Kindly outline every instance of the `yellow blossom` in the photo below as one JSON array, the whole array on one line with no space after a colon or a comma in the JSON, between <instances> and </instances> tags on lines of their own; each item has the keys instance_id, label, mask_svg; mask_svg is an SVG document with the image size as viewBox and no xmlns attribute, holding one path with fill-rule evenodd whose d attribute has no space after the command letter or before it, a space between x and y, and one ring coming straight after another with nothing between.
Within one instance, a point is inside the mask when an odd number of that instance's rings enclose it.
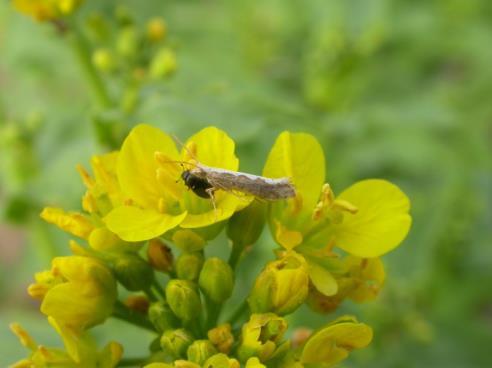
<instances>
[{"instance_id":1,"label":"yellow blossom","mask_svg":"<svg viewBox=\"0 0 492 368\"><path fill-rule=\"evenodd\" d=\"M116 296L116 283L110 271L99 261L93 258L78 256L53 258L51 270L36 274L36 283L29 286L28 291L31 296L42 300L41 312L51 317L59 323L77 330L82 330L102 322L111 314Z\"/></svg>"},{"instance_id":2,"label":"yellow blossom","mask_svg":"<svg viewBox=\"0 0 492 368\"><path fill-rule=\"evenodd\" d=\"M30 16L39 21L46 21L58 19L75 11L78 6L84 1L82 0L13 0L14 7L20 12Z\"/></svg>"},{"instance_id":3,"label":"yellow blossom","mask_svg":"<svg viewBox=\"0 0 492 368\"><path fill-rule=\"evenodd\" d=\"M234 153L234 142L222 131L214 127L208 127L197 133L188 140L180 153L171 137L158 129L142 123L133 129L122 145L117 164L117 177L123 192L132 202L114 209L104 218L108 228L123 239L129 241L139 241L157 237L178 226L187 229L204 227L227 219L236 211L246 206L249 202L231 193L220 191L215 192L215 210L210 199L201 198L187 188L180 178L183 169L179 162L189 163L182 166L193 167L197 161L206 165L237 171L239 162Z\"/></svg>"},{"instance_id":4,"label":"yellow blossom","mask_svg":"<svg viewBox=\"0 0 492 368\"><path fill-rule=\"evenodd\" d=\"M12 365L13 368L42 367L58 367L75 368L92 367L111 368L116 366L122 357L123 350L120 344L115 342L111 342L105 346L103 350L99 351L93 340L85 333L80 333L58 323L52 318L48 316L48 321L61 337L64 343L65 349L54 348L38 345L22 327L17 322L10 325L11 330L19 339L22 344L31 351L28 357L17 362Z\"/></svg>"},{"instance_id":5,"label":"yellow blossom","mask_svg":"<svg viewBox=\"0 0 492 368\"><path fill-rule=\"evenodd\" d=\"M409 201L405 194L395 185L384 180L377 179L363 180L351 186L336 197L328 184L323 184L325 180L325 161L323 152L316 138L308 134L283 132L276 141L270 153L262 175L275 178L289 176L296 187L296 197L286 201L271 203L269 223L275 239L283 248L303 254L309 266L309 274L312 283L321 294L328 296L335 295L339 287L333 275L341 264L332 250L335 245L353 256L368 258L378 257L397 247L406 236L410 228Z\"/></svg>"}]
</instances>

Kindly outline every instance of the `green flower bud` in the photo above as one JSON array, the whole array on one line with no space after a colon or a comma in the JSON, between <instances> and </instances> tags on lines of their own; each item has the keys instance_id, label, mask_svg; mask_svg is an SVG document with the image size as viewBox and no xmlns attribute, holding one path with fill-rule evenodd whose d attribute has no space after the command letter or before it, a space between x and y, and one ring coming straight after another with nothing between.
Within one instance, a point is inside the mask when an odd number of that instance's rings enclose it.
<instances>
[{"instance_id":1,"label":"green flower bud","mask_svg":"<svg viewBox=\"0 0 492 368\"><path fill-rule=\"evenodd\" d=\"M175 330L168 330L164 332L160 340L161 346L164 352L170 355L175 359L184 358L187 350L190 345L194 339L192 335L187 331L183 329L177 329Z\"/></svg>"},{"instance_id":2,"label":"green flower bud","mask_svg":"<svg viewBox=\"0 0 492 368\"><path fill-rule=\"evenodd\" d=\"M113 264L113 270L118 281L129 291L138 291L147 289L154 279L154 275L153 270L150 265L137 255L129 254L118 255Z\"/></svg>"},{"instance_id":3,"label":"green flower bud","mask_svg":"<svg viewBox=\"0 0 492 368\"><path fill-rule=\"evenodd\" d=\"M126 57L131 57L136 55L138 47L138 36L135 27L131 26L125 26L120 32L118 38L116 47L118 52L122 55Z\"/></svg>"},{"instance_id":4,"label":"green flower bud","mask_svg":"<svg viewBox=\"0 0 492 368\"><path fill-rule=\"evenodd\" d=\"M253 201L249 206L233 215L228 222L226 230L227 236L232 242L234 246L240 246L242 249L255 243L261 235L265 222L266 212L266 208L265 204L258 201Z\"/></svg>"},{"instance_id":5,"label":"green flower bud","mask_svg":"<svg viewBox=\"0 0 492 368\"><path fill-rule=\"evenodd\" d=\"M92 56L92 62L94 66L98 69L103 72L110 72L114 70L116 65L115 66L115 61L113 56L109 49L100 48L95 51Z\"/></svg>"},{"instance_id":6,"label":"green flower bud","mask_svg":"<svg viewBox=\"0 0 492 368\"><path fill-rule=\"evenodd\" d=\"M154 57L151 62L150 67L149 74L152 78L157 79L163 78L168 76L175 72L177 68L177 62L175 54L170 48L165 48L160 50Z\"/></svg>"},{"instance_id":7,"label":"green flower bud","mask_svg":"<svg viewBox=\"0 0 492 368\"><path fill-rule=\"evenodd\" d=\"M279 315L285 315L291 313L295 310L305 301L308 294L309 286L309 277L307 264L304 258L296 253L292 252L285 255L282 259L268 263L265 268L257 278L254 286L248 299L248 303L252 312L255 313L273 312Z\"/></svg>"},{"instance_id":8,"label":"green flower bud","mask_svg":"<svg viewBox=\"0 0 492 368\"><path fill-rule=\"evenodd\" d=\"M230 266L222 260L216 257L207 259L200 273L199 282L200 287L204 294L214 302L218 304L221 304L231 296L234 285L234 275Z\"/></svg>"},{"instance_id":9,"label":"green flower bud","mask_svg":"<svg viewBox=\"0 0 492 368\"><path fill-rule=\"evenodd\" d=\"M149 319L158 331L162 333L163 332L170 329L178 327L179 322L178 318L174 314L166 301L159 301L154 303L149 307L148 314Z\"/></svg>"},{"instance_id":10,"label":"green flower bud","mask_svg":"<svg viewBox=\"0 0 492 368\"><path fill-rule=\"evenodd\" d=\"M198 316L202 309L200 297L196 285L192 282L184 280L170 280L166 287L166 298L169 305L174 314L179 317L182 321L186 323L198 317Z\"/></svg>"},{"instance_id":11,"label":"green flower bud","mask_svg":"<svg viewBox=\"0 0 492 368\"><path fill-rule=\"evenodd\" d=\"M242 330L240 343L237 349L237 355L241 362L246 362L249 358L254 356L258 357L260 361L264 362L275 355L279 349L285 350L285 346L282 340L284 334L287 328L287 323L284 318L279 317L272 313L265 314L253 314L248 322L242 326Z\"/></svg>"},{"instance_id":12,"label":"green flower bud","mask_svg":"<svg viewBox=\"0 0 492 368\"><path fill-rule=\"evenodd\" d=\"M218 352L213 345L209 340L196 340L188 347L187 352L187 356L189 361L196 363L200 365L203 365L207 359L214 355L218 353Z\"/></svg>"},{"instance_id":13,"label":"green flower bud","mask_svg":"<svg viewBox=\"0 0 492 368\"><path fill-rule=\"evenodd\" d=\"M240 364L239 363L236 359L230 358L226 355L222 353L221 353L214 355L208 359L207 360L203 365L203 368L240 368Z\"/></svg>"},{"instance_id":14,"label":"green flower bud","mask_svg":"<svg viewBox=\"0 0 492 368\"><path fill-rule=\"evenodd\" d=\"M168 273L172 270L173 266L173 255L170 248L168 246L158 239L153 239L149 241L147 250L147 254L148 260L151 266L155 269L164 272Z\"/></svg>"},{"instance_id":15,"label":"green flower bud","mask_svg":"<svg viewBox=\"0 0 492 368\"><path fill-rule=\"evenodd\" d=\"M196 281L198 278L204 262L204 258L202 253L198 252L193 252L191 253L182 253L178 258L175 265L177 277L180 279L192 281Z\"/></svg>"}]
</instances>

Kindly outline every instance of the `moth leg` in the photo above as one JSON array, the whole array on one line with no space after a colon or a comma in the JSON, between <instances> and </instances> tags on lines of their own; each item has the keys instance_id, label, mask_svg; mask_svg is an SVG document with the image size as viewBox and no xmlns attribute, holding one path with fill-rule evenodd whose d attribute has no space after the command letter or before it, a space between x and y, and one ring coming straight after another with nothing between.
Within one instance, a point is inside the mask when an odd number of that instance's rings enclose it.
<instances>
[{"instance_id":1,"label":"moth leg","mask_svg":"<svg viewBox=\"0 0 492 368\"><path fill-rule=\"evenodd\" d=\"M211 200L214 209L215 221L216 222L217 220L217 211L215 199L214 193L216 189L217 188L212 187L205 190L205 191L209 196Z\"/></svg>"}]
</instances>

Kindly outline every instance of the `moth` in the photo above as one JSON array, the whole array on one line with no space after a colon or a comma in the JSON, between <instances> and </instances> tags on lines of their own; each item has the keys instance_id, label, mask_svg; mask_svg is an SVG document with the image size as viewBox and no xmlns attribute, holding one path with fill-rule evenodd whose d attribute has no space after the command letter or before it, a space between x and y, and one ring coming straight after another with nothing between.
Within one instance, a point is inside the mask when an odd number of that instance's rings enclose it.
<instances>
[{"instance_id":1,"label":"moth","mask_svg":"<svg viewBox=\"0 0 492 368\"><path fill-rule=\"evenodd\" d=\"M198 163L193 168L182 172L181 176L185 184L197 195L203 198L213 198L214 191L218 190L222 190L230 192L236 191L253 196L257 198L271 201L291 198L296 196L295 187L287 177L273 179L261 176L219 168L211 167Z\"/></svg>"}]
</instances>

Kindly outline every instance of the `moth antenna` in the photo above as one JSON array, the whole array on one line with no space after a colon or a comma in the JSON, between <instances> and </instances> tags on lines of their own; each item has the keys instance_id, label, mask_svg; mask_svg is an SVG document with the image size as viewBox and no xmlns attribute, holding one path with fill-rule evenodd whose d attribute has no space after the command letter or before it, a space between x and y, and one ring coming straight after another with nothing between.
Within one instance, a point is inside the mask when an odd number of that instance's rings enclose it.
<instances>
[{"instance_id":1,"label":"moth antenna","mask_svg":"<svg viewBox=\"0 0 492 368\"><path fill-rule=\"evenodd\" d=\"M195 156L187 146L174 134L172 134L173 139L174 139L178 145L182 147L190 156L193 159L198 162L197 158Z\"/></svg>"}]
</instances>

